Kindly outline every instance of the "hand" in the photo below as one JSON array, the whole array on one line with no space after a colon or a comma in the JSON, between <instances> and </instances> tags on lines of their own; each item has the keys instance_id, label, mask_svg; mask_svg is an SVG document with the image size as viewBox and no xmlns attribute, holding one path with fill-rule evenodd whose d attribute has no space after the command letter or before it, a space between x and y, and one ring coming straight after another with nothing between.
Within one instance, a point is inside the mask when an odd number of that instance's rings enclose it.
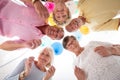
<instances>
[{"instance_id":1,"label":"hand","mask_svg":"<svg viewBox=\"0 0 120 80\"><path fill-rule=\"evenodd\" d=\"M32 0L20 0L24 2L24 3L28 3L32 4Z\"/></svg>"},{"instance_id":2,"label":"hand","mask_svg":"<svg viewBox=\"0 0 120 80\"><path fill-rule=\"evenodd\" d=\"M25 65L25 71L24 69L25 73L25 77L29 75L32 65L32 64L34 61L34 57L30 57L26 60Z\"/></svg>"},{"instance_id":3,"label":"hand","mask_svg":"<svg viewBox=\"0 0 120 80\"><path fill-rule=\"evenodd\" d=\"M74 73L78 80L86 80L86 76L84 71L76 66L75 65Z\"/></svg>"},{"instance_id":4,"label":"hand","mask_svg":"<svg viewBox=\"0 0 120 80\"><path fill-rule=\"evenodd\" d=\"M65 2L67 1L65 0L52 0L55 2L53 3Z\"/></svg>"},{"instance_id":5,"label":"hand","mask_svg":"<svg viewBox=\"0 0 120 80\"><path fill-rule=\"evenodd\" d=\"M55 71L55 67L53 66L52 65L46 73L46 75L43 80L48 80L54 75Z\"/></svg>"},{"instance_id":6,"label":"hand","mask_svg":"<svg viewBox=\"0 0 120 80\"><path fill-rule=\"evenodd\" d=\"M29 48L34 49L39 46L40 46L41 42L42 44L41 40L37 39L33 39L35 40L31 40L24 43L25 46Z\"/></svg>"},{"instance_id":7,"label":"hand","mask_svg":"<svg viewBox=\"0 0 120 80\"><path fill-rule=\"evenodd\" d=\"M99 47L97 47L93 50L99 54L104 57L112 55L114 53L115 49L111 47L97 46Z\"/></svg>"},{"instance_id":8,"label":"hand","mask_svg":"<svg viewBox=\"0 0 120 80\"><path fill-rule=\"evenodd\" d=\"M40 18L41 19L45 21L46 22L49 16L49 13L47 9L40 1L37 1L34 3L34 7Z\"/></svg>"}]
</instances>

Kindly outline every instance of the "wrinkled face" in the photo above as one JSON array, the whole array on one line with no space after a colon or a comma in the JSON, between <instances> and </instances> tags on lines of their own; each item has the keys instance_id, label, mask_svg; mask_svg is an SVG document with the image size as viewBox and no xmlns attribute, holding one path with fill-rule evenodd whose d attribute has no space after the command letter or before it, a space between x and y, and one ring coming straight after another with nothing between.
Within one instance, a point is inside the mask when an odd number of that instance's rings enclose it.
<instances>
[{"instance_id":1,"label":"wrinkled face","mask_svg":"<svg viewBox=\"0 0 120 80\"><path fill-rule=\"evenodd\" d=\"M60 28L49 26L51 27L48 27L46 31L47 35L48 36L54 40L55 39L59 40L60 39L64 36L64 32L62 28Z\"/></svg>"},{"instance_id":2,"label":"wrinkled face","mask_svg":"<svg viewBox=\"0 0 120 80\"><path fill-rule=\"evenodd\" d=\"M55 8L53 12L54 17L57 21L63 23L61 22L66 22L66 20L67 20L69 15L67 14L69 14L68 11L69 13L68 9L64 3L59 3L55 5Z\"/></svg>"},{"instance_id":3,"label":"wrinkled face","mask_svg":"<svg viewBox=\"0 0 120 80\"><path fill-rule=\"evenodd\" d=\"M38 61L39 62L44 66L49 65L47 64L51 63L51 58L50 53L46 50L48 49L45 49L39 54Z\"/></svg>"},{"instance_id":4,"label":"wrinkled face","mask_svg":"<svg viewBox=\"0 0 120 80\"><path fill-rule=\"evenodd\" d=\"M69 37L69 40L66 46L66 49L72 52L75 52L79 50L79 45L78 41L74 39L71 37Z\"/></svg>"},{"instance_id":5,"label":"wrinkled face","mask_svg":"<svg viewBox=\"0 0 120 80\"><path fill-rule=\"evenodd\" d=\"M82 20L80 18L76 18L74 19L66 26L66 30L70 32L76 31L82 24Z\"/></svg>"}]
</instances>

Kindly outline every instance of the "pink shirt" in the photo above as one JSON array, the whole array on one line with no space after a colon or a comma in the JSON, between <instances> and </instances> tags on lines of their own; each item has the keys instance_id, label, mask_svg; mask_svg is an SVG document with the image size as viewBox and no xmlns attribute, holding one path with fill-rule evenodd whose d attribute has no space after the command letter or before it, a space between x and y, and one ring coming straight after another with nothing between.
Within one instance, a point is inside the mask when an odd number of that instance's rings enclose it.
<instances>
[{"instance_id":1,"label":"pink shirt","mask_svg":"<svg viewBox=\"0 0 120 80\"><path fill-rule=\"evenodd\" d=\"M35 27L36 26L41 26L45 24L38 16L32 5L22 6L24 5L19 5L15 3L10 0L0 0L0 34L6 36L10 37L17 36L21 39L23 40L27 40L38 39L42 37L43 36L42 32Z\"/></svg>"}]
</instances>

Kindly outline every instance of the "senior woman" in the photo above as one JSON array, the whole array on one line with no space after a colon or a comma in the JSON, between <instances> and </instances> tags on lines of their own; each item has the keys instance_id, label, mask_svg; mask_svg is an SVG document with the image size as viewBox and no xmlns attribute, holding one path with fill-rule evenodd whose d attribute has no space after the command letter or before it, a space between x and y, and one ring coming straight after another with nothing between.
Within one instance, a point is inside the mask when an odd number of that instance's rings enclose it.
<instances>
[{"instance_id":1,"label":"senior woman","mask_svg":"<svg viewBox=\"0 0 120 80\"><path fill-rule=\"evenodd\" d=\"M46 35L52 39L57 39L57 40L61 39L64 35L64 31L60 28L47 25L46 24L45 22L49 15L47 10L45 6L40 2L42 1L36 0L18 0L19 1L19 5L17 2L14 1L18 1L17 0L0 0L0 34L1 36L5 36L10 38L15 36L19 37L19 40L18 40L7 41L2 44L0 44L0 49L9 50L14 50L20 48L29 48L33 49L37 47L41 44L41 42L40 38L41 38L45 35ZM38 26L40 27L35 27Z\"/></svg>"},{"instance_id":2,"label":"senior woman","mask_svg":"<svg viewBox=\"0 0 120 80\"><path fill-rule=\"evenodd\" d=\"M14 71L4 78L4 80L47 80L51 79L52 75L53 76L55 72L55 68L56 67L52 66L53 56L53 52L51 48L47 47L46 48L45 47L39 55L38 58L37 62L35 59L34 61L34 57L30 57L27 59L25 59L21 62L20 63L16 68ZM46 67L49 68L47 71Z\"/></svg>"},{"instance_id":3,"label":"senior woman","mask_svg":"<svg viewBox=\"0 0 120 80\"><path fill-rule=\"evenodd\" d=\"M54 0L55 6L54 10L53 11L53 18L56 24L58 25L62 25L66 23L71 17L69 8L66 6L65 2L70 1L68 0Z\"/></svg>"}]
</instances>

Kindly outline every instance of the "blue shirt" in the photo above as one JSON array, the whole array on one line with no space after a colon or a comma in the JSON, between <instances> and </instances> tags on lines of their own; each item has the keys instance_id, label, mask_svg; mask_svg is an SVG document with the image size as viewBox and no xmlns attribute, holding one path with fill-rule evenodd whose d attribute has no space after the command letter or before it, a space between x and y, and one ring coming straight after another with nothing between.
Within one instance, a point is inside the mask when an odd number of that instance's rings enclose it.
<instances>
[{"instance_id":1,"label":"blue shirt","mask_svg":"<svg viewBox=\"0 0 120 80\"><path fill-rule=\"evenodd\" d=\"M46 73L46 72L41 71L37 68L35 64L33 62L32 67L30 73L27 77L26 76L24 80L42 80ZM25 63L26 59L25 59L21 61L14 71L5 77L4 80L19 80L19 76L22 71L23 71L25 67Z\"/></svg>"}]
</instances>

